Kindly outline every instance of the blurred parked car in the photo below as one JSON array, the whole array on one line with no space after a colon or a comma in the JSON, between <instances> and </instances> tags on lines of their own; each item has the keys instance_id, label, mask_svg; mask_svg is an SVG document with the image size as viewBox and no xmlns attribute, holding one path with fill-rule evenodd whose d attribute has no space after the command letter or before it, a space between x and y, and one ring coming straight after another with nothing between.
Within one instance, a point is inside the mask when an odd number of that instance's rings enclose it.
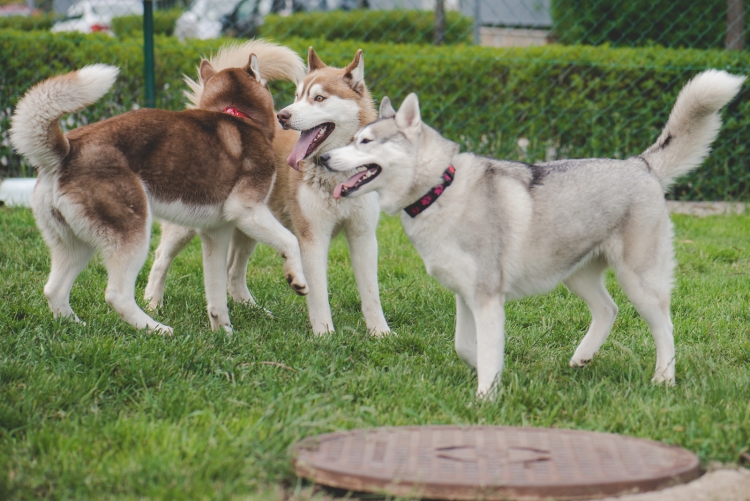
<instances>
[{"instance_id":1,"label":"blurred parked car","mask_svg":"<svg viewBox=\"0 0 750 501\"><path fill-rule=\"evenodd\" d=\"M84 33L101 32L112 34L110 27L112 18L130 15L143 15L143 3L139 0L80 0L68 8L64 19L54 24L51 29L52 32L63 32L76 31Z\"/></svg>"},{"instance_id":2,"label":"blurred parked car","mask_svg":"<svg viewBox=\"0 0 750 501\"><path fill-rule=\"evenodd\" d=\"M365 8L369 6L368 0L240 0L232 12L222 18L222 25L221 34L225 36L250 38L258 36L258 29L263 23L264 17L271 12L285 16L297 12L320 10L333 10L337 9L348 10L359 8Z\"/></svg>"},{"instance_id":3,"label":"blurred parked car","mask_svg":"<svg viewBox=\"0 0 750 501\"><path fill-rule=\"evenodd\" d=\"M183 13L177 20L175 26L174 33L181 41L187 38L204 39L211 39L220 36L222 28L221 18L233 11L239 0L195 0L188 10Z\"/></svg>"},{"instance_id":4,"label":"blurred parked car","mask_svg":"<svg viewBox=\"0 0 750 501\"><path fill-rule=\"evenodd\" d=\"M221 35L232 37L239 37L252 38L258 35L258 28L263 24L263 20L266 15L272 12L285 16L292 13L306 10L306 5L303 0L240 0L232 11L221 18Z\"/></svg>"},{"instance_id":5,"label":"blurred parked car","mask_svg":"<svg viewBox=\"0 0 750 501\"><path fill-rule=\"evenodd\" d=\"M182 40L187 38L210 39L221 36L240 37L252 37L257 36L257 30L263 23L263 18L270 13L276 13L285 16L294 12L320 10L349 9L368 6L368 0L195 0L189 9L178 18L174 32L175 36Z\"/></svg>"}]
</instances>

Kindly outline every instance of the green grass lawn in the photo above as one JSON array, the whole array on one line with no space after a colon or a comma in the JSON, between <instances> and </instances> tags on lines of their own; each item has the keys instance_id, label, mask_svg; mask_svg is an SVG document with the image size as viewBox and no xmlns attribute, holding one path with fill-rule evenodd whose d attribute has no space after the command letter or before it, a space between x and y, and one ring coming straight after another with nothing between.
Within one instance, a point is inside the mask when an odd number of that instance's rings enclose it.
<instances>
[{"instance_id":1,"label":"green grass lawn","mask_svg":"<svg viewBox=\"0 0 750 501\"><path fill-rule=\"evenodd\" d=\"M49 268L49 254L28 210L0 208L0 499L274 499L278 485L293 494L303 487L292 471L287 449L293 442L308 435L356 427L426 424L490 424L561 427L622 433L681 445L698 454L703 462L734 462L750 443L750 216L694 218L674 215L678 266L673 301L677 362L677 387L651 385L656 349L646 326L610 276L609 287L621 310L611 336L593 362L583 370L566 365L591 318L583 302L561 287L549 294L507 305L506 367L496 402L476 402L476 376L461 363L453 350L454 298L424 271L423 264L395 218L383 218L379 228L381 293L386 318L398 335L380 340L367 336L344 239L334 240L330 260L331 305L338 333L317 339L310 332L304 299L294 295L283 280L280 256L262 246L251 261L247 281L260 304L275 314L269 319L258 309L230 303L234 336L210 331L205 308L199 243L196 239L176 261L167 283L166 304L154 317L176 329L173 337L150 335L127 326L104 302L105 272L98 258L82 273L72 291L71 305L88 326L53 320L42 292ZM137 291L140 305L151 257L138 278Z\"/></svg>"}]
</instances>

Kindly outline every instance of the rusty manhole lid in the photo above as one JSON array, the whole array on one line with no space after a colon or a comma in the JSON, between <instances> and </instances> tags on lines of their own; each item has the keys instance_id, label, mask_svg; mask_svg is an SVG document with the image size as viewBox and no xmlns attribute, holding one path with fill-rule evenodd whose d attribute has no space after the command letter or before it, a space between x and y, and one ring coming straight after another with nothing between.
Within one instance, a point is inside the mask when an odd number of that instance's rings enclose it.
<instances>
[{"instance_id":1,"label":"rusty manhole lid","mask_svg":"<svg viewBox=\"0 0 750 501\"><path fill-rule=\"evenodd\" d=\"M293 450L296 474L321 484L352 491L385 493L393 495L455 500L494 499L580 499L654 490L694 479L700 475L698 458L687 450L647 440L613 434L559 429L482 426L428 426L361 429L309 437L295 444Z\"/></svg>"}]
</instances>

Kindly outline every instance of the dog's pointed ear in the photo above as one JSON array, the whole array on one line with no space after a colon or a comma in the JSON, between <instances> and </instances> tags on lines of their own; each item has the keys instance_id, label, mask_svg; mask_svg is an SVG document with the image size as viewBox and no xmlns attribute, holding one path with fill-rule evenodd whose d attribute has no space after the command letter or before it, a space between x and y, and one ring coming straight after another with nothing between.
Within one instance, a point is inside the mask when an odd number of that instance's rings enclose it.
<instances>
[{"instance_id":1,"label":"dog's pointed ear","mask_svg":"<svg viewBox=\"0 0 750 501\"><path fill-rule=\"evenodd\" d=\"M384 96L382 100L380 106L380 118L391 118L395 116L396 112L394 109L388 96Z\"/></svg>"},{"instance_id":2,"label":"dog's pointed ear","mask_svg":"<svg viewBox=\"0 0 750 501\"><path fill-rule=\"evenodd\" d=\"M417 95L414 93L410 93L402 104L395 116L396 123L398 127L404 129L416 127L421 124L421 117Z\"/></svg>"},{"instance_id":3,"label":"dog's pointed ear","mask_svg":"<svg viewBox=\"0 0 750 501\"><path fill-rule=\"evenodd\" d=\"M201 62L199 69L200 78L204 84L212 77L217 73L213 67L208 60L204 59Z\"/></svg>"},{"instance_id":4,"label":"dog's pointed ear","mask_svg":"<svg viewBox=\"0 0 750 501\"><path fill-rule=\"evenodd\" d=\"M353 60L345 69L345 73L344 77L348 82L351 88L357 92L362 93L364 82L364 58L362 49L359 49L356 53Z\"/></svg>"},{"instance_id":5,"label":"dog's pointed ear","mask_svg":"<svg viewBox=\"0 0 750 501\"><path fill-rule=\"evenodd\" d=\"M308 50L308 72L327 67L317 55L311 45Z\"/></svg>"},{"instance_id":6,"label":"dog's pointed ear","mask_svg":"<svg viewBox=\"0 0 750 501\"><path fill-rule=\"evenodd\" d=\"M251 54L249 57L248 63L244 69L250 76L256 79L260 84L262 79L259 67L259 60L255 54Z\"/></svg>"}]
</instances>

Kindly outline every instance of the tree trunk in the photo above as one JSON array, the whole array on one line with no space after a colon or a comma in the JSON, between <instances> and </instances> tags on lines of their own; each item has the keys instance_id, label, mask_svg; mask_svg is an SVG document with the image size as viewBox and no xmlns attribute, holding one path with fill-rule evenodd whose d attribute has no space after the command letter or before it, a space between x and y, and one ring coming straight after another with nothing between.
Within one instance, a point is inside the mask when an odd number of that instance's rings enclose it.
<instances>
[{"instance_id":1,"label":"tree trunk","mask_svg":"<svg viewBox=\"0 0 750 501\"><path fill-rule=\"evenodd\" d=\"M744 50L744 4L743 0L727 0L727 26L725 42L725 48L728 50Z\"/></svg>"},{"instance_id":2,"label":"tree trunk","mask_svg":"<svg viewBox=\"0 0 750 501\"><path fill-rule=\"evenodd\" d=\"M440 45L443 43L445 34L445 19L444 0L436 0L435 15L434 42L435 45Z\"/></svg>"}]
</instances>

